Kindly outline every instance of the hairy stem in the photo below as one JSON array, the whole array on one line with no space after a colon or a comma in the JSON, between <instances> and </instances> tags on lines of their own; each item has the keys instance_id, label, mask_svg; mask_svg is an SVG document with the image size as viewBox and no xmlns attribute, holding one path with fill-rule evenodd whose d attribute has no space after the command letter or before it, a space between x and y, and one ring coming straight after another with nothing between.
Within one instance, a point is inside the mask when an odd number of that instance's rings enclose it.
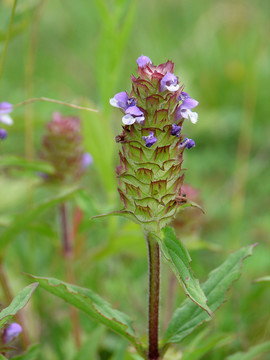
<instances>
[{"instance_id":1,"label":"hairy stem","mask_svg":"<svg viewBox=\"0 0 270 360\"><path fill-rule=\"evenodd\" d=\"M68 204L63 202L60 206L59 214L60 212L60 221L62 233L62 250L66 268L66 281L69 283L74 283L74 275L72 266L73 252L73 232L68 211ZM73 327L74 342L77 348L80 348L81 344L80 337L80 327L79 322L78 311L74 307L70 307L70 315Z\"/></svg>"},{"instance_id":2,"label":"hairy stem","mask_svg":"<svg viewBox=\"0 0 270 360\"><path fill-rule=\"evenodd\" d=\"M0 262L0 281L2 288L4 294L7 302L9 303L13 300L13 296L7 277L4 266L2 262ZM23 330L21 334L25 350L30 344L30 342L26 327L23 316L22 316L21 312L18 312L15 317L17 322L22 326Z\"/></svg>"},{"instance_id":3,"label":"hairy stem","mask_svg":"<svg viewBox=\"0 0 270 360\"><path fill-rule=\"evenodd\" d=\"M160 252L159 245L150 233L146 237L148 246L149 264L149 292L148 325L148 342L149 346L148 351L148 360L159 360L158 336L159 330L159 299L160 277Z\"/></svg>"}]
</instances>

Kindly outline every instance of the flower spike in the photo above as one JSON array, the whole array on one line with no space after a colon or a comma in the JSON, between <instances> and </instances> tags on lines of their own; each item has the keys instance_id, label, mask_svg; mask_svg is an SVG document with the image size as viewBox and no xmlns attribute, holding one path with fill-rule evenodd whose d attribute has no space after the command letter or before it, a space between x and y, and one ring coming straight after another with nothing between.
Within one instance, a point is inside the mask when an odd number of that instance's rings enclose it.
<instances>
[{"instance_id":1,"label":"flower spike","mask_svg":"<svg viewBox=\"0 0 270 360\"><path fill-rule=\"evenodd\" d=\"M120 159L120 164L117 168L117 175L119 182L119 194L124 206L123 210L116 213L127 217L142 225L146 231L158 231L165 226L170 223L182 205L178 200L181 195L181 188L184 176L182 169L182 164L184 151L195 146L193 139L184 138L181 133L184 120L188 119L195 123L197 119L197 113L190 111L199 104L185 92L181 91L178 78L174 73L174 65L171 61L155 66L148 57L143 55L137 59L138 67L137 71L138 77L132 76L132 91L118 93L110 101L111 105L119 108L126 113L121 119L124 125L122 133L116 137L117 143L121 144Z\"/></svg>"}]
</instances>

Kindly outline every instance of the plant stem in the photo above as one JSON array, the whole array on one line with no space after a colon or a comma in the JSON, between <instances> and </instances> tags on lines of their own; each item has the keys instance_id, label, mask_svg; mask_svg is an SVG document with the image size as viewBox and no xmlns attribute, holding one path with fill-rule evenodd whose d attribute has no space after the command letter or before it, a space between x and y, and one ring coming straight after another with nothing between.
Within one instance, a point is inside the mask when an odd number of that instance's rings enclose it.
<instances>
[{"instance_id":1,"label":"plant stem","mask_svg":"<svg viewBox=\"0 0 270 360\"><path fill-rule=\"evenodd\" d=\"M4 266L2 262L0 262L0 282L7 302L10 303L13 299L13 295L10 287L8 281ZM22 315L19 311L15 317L18 322L22 326L23 330L21 334L25 350L30 344L30 342L25 323Z\"/></svg>"},{"instance_id":2,"label":"plant stem","mask_svg":"<svg viewBox=\"0 0 270 360\"><path fill-rule=\"evenodd\" d=\"M149 264L149 290L148 327L148 342L149 346L148 351L148 360L159 360L158 336L159 328L159 299L160 277L160 251L158 243L149 232L146 237L147 242L148 246Z\"/></svg>"},{"instance_id":3,"label":"plant stem","mask_svg":"<svg viewBox=\"0 0 270 360\"><path fill-rule=\"evenodd\" d=\"M74 283L74 275L72 266L73 254L73 242L74 244L73 232L68 211L68 204L63 202L60 206L59 214L60 212L60 221L62 233L62 246L63 256L65 261L66 271L66 281L69 283ZM79 322L78 311L74 307L70 307L70 315L73 326L74 341L76 348L80 348L81 344L80 337L80 327Z\"/></svg>"},{"instance_id":4,"label":"plant stem","mask_svg":"<svg viewBox=\"0 0 270 360\"><path fill-rule=\"evenodd\" d=\"M0 80L2 74L5 60L10 37L12 28L13 21L16 9L17 4L17 0L14 0L13 5L12 11L9 23L8 30L5 42L4 48L1 59L0 64Z\"/></svg>"}]
</instances>

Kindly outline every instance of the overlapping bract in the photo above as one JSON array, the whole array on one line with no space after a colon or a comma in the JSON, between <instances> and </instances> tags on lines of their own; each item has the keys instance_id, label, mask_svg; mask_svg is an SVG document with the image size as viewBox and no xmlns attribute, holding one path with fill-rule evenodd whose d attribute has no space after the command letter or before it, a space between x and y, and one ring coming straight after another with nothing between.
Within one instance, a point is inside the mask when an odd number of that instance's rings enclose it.
<instances>
[{"instance_id":1,"label":"overlapping bract","mask_svg":"<svg viewBox=\"0 0 270 360\"><path fill-rule=\"evenodd\" d=\"M122 134L116 137L116 141L122 143L122 149L119 153L121 165L117 167L117 173L119 180L119 186L118 190L125 207L121 214L131 218L135 221L142 224L145 229L151 231L159 230L171 221L181 205L183 205L181 195L181 187L183 180L183 173L181 168L184 149L196 146L193 140L185 138L181 135L182 124L185 118L191 120L198 117L190 109L195 107L199 102L190 98L188 94L182 91L184 87L180 87L178 79L174 74L174 64L170 61L155 67L148 57L142 56L137 60L138 68L138 77L132 76L132 90L130 94L123 92L118 94L110 101L112 105L120 108L125 114L122 120L124 124ZM134 116L129 124L126 120L130 114ZM135 118L137 113L139 117L139 121ZM185 116L188 109L189 116Z\"/></svg>"}]
</instances>

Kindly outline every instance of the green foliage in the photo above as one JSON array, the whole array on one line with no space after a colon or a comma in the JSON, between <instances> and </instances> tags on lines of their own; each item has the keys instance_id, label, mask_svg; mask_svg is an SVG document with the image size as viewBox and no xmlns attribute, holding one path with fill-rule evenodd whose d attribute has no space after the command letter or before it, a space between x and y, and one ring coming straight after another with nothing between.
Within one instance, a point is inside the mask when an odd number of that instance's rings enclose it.
<instances>
[{"instance_id":1,"label":"green foliage","mask_svg":"<svg viewBox=\"0 0 270 360\"><path fill-rule=\"evenodd\" d=\"M226 261L220 266L211 272L207 281L201 286L208 300L208 305L212 312L215 312L222 304L226 298L226 293L232 283L240 277L240 269L245 258L251 255L254 247L254 245L245 247L230 255ZM166 330L163 340L165 344L170 343L179 342L192 332L195 328L205 321L209 321L211 317L188 298L179 309L176 310Z\"/></svg>"},{"instance_id":2,"label":"green foliage","mask_svg":"<svg viewBox=\"0 0 270 360\"><path fill-rule=\"evenodd\" d=\"M2 232L1 236L0 247L0 258L4 256L6 249L9 244L14 238L15 236L27 228L38 216L44 212L70 198L75 195L78 190L78 188L69 189L64 191L55 197L45 201L38 205L26 211L22 214L16 216L6 229Z\"/></svg>"},{"instance_id":3,"label":"green foliage","mask_svg":"<svg viewBox=\"0 0 270 360\"><path fill-rule=\"evenodd\" d=\"M21 290L14 298L8 307L4 308L0 313L0 328L1 328L8 322L9 322L12 317L27 304L38 284L39 283L34 283L30 285Z\"/></svg>"},{"instance_id":4,"label":"green foliage","mask_svg":"<svg viewBox=\"0 0 270 360\"><path fill-rule=\"evenodd\" d=\"M253 346L246 352L239 352L226 358L226 360L252 360L261 358L261 355L270 353L270 341Z\"/></svg>"},{"instance_id":5,"label":"green foliage","mask_svg":"<svg viewBox=\"0 0 270 360\"><path fill-rule=\"evenodd\" d=\"M40 350L40 346L37 344L29 347L25 353L21 355L13 357L12 360L35 360L39 359L41 354Z\"/></svg>"},{"instance_id":6,"label":"green foliage","mask_svg":"<svg viewBox=\"0 0 270 360\"><path fill-rule=\"evenodd\" d=\"M162 231L163 236L160 242L161 249L164 256L165 257L180 283L182 285L187 296L210 315L211 315L211 311L207 305L207 299L203 291L200 286L199 281L195 278L192 270L190 266L191 258L188 252L181 242L177 238L175 234L174 229L170 227L165 227Z\"/></svg>"},{"instance_id":7,"label":"green foliage","mask_svg":"<svg viewBox=\"0 0 270 360\"><path fill-rule=\"evenodd\" d=\"M136 339L134 331L131 325L132 321L128 316L121 312L112 308L111 305L89 289L82 288L78 286L68 284L57 279L51 278L43 278L29 275L39 283L41 287L42 287L51 293L57 296L86 313L94 320L99 322L107 326L114 331L128 339L138 350L139 352L143 351L138 339Z\"/></svg>"}]
</instances>

